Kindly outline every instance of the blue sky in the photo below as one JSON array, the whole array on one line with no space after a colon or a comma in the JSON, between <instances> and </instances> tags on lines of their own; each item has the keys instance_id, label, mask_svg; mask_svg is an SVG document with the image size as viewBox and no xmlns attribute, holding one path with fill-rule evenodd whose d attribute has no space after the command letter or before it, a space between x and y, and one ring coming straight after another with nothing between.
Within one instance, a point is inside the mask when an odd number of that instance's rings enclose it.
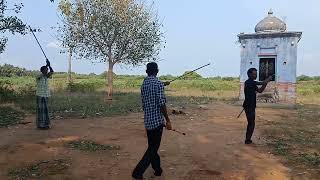
<instances>
[{"instance_id":1,"label":"blue sky","mask_svg":"<svg viewBox=\"0 0 320 180\"><path fill-rule=\"evenodd\" d=\"M165 36L167 43L160 56L162 60L159 64L160 68L160 74L169 74L178 75L186 71L210 62L214 64L209 67L198 72L204 76L239 76L240 53L238 44L236 44L237 36L240 32L252 33L256 24L267 15L268 10L272 7L275 15L286 20L289 31L303 31L302 39L299 44L298 55L298 75L302 74L311 75L320 75L320 35L319 31L320 27L320 0L314 0L303 1L299 0L268 0L264 1L250 0L226 0L222 1L204 0L159 0L155 2L155 7L158 11L160 17L163 21ZM50 3L49 0L10 0L10 2L22 2L25 6L19 16L34 27L39 27L43 31L37 34L40 41L48 55L56 71L67 71L67 54L60 54L60 50L55 44L56 40L55 36L56 32L50 28L58 23L57 8L58 2ZM22 36L19 35L15 36L9 36L9 40L6 52L0 55L0 64L7 63L32 69L37 69L44 63L44 59L35 41L31 35ZM75 60L73 63L73 71L80 73L89 73L93 72L98 74L104 71L108 67L104 64L93 64L88 60ZM144 74L145 67L143 66L136 68L121 66L117 66L115 70L116 74Z\"/></svg>"}]
</instances>

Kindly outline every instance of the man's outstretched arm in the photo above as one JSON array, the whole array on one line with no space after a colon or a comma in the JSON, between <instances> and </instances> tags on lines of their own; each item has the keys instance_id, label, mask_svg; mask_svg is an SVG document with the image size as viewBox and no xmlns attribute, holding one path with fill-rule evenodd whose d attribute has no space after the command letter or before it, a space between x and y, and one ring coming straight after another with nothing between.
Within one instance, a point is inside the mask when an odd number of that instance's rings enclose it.
<instances>
[{"instance_id":1,"label":"man's outstretched arm","mask_svg":"<svg viewBox=\"0 0 320 180\"><path fill-rule=\"evenodd\" d=\"M260 82L262 85L260 88L258 88L257 92L260 93L262 93L265 89L267 85L272 79L274 77L270 76L268 78L262 82ZM258 85L261 85L259 84L258 83L257 81L257 84Z\"/></svg>"}]
</instances>

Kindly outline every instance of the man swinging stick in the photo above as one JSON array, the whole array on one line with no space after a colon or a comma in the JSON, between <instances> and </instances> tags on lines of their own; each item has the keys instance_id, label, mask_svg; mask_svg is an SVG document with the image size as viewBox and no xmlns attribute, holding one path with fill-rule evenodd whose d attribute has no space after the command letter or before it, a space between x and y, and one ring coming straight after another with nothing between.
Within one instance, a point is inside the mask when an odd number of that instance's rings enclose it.
<instances>
[{"instance_id":1,"label":"man swinging stick","mask_svg":"<svg viewBox=\"0 0 320 180\"><path fill-rule=\"evenodd\" d=\"M48 106L48 100L50 96L50 93L48 80L52 75L54 72L48 60L46 60L46 66L42 66L40 70L42 74L38 76L36 80L37 84L37 89L36 93L37 99L36 98L37 106L37 115L36 120L37 128L47 130L45 129L50 129L50 120ZM50 70L50 72L48 72L48 67Z\"/></svg>"},{"instance_id":2,"label":"man swinging stick","mask_svg":"<svg viewBox=\"0 0 320 180\"><path fill-rule=\"evenodd\" d=\"M46 55L42 47L35 34L34 35L34 30L33 30L30 25L29 28L36 41L42 52L46 60L46 66L42 66L40 69L41 73L36 79L37 85L36 97L37 96L36 100L37 106L37 111L36 124L38 129L43 129L45 130L50 129L50 120L48 106L48 102L50 95L49 85L48 80L52 75L54 72ZM48 72L48 67L50 70L50 72Z\"/></svg>"},{"instance_id":3,"label":"man swinging stick","mask_svg":"<svg viewBox=\"0 0 320 180\"><path fill-rule=\"evenodd\" d=\"M272 80L273 76L268 77L267 79L262 82L259 82L255 81L257 78L257 69L253 68L250 68L247 72L248 78L245 82L244 92L245 96L245 100L243 104L243 107L246 114L248 124L247 127L246 135L245 144L252 144L252 140L251 139L254 131L255 125L255 119L256 99L256 94L258 93L262 93L265 89L268 83ZM258 85L262 85L259 89Z\"/></svg>"},{"instance_id":4,"label":"man swinging stick","mask_svg":"<svg viewBox=\"0 0 320 180\"><path fill-rule=\"evenodd\" d=\"M158 150L160 146L163 129L165 126L168 130L172 130L171 123L167 112L166 103L166 99L164 93L164 87L165 83L163 83L156 77L158 73L158 65L153 62L147 64L147 68L146 72L149 76L145 78L141 88L141 94L142 102L144 113L144 121L145 127L147 131L148 144L148 148L140 162L137 165L133 171L132 176L135 179L143 179L143 175L145 171L149 166L151 164L155 172L154 175L157 176L161 176L163 170L162 169L160 163L160 157L158 154ZM165 124L164 118L167 122Z\"/></svg>"}]
</instances>

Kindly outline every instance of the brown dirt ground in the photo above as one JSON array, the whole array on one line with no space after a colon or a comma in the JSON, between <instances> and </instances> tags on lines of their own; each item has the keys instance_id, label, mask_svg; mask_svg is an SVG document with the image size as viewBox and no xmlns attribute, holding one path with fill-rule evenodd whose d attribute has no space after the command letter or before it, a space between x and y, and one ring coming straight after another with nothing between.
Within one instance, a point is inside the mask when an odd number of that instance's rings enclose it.
<instances>
[{"instance_id":1,"label":"brown dirt ground","mask_svg":"<svg viewBox=\"0 0 320 180\"><path fill-rule=\"evenodd\" d=\"M121 117L86 119L70 119L53 121L53 128L48 131L36 130L34 124L21 125L0 129L0 180L8 179L7 173L9 169L28 165L41 161L60 159L70 159L70 166L63 174L50 176L44 179L85 180L89 179L120 180L130 180L131 171L140 159L146 149L146 140L144 136L143 117L142 112ZM165 131L159 153L160 153L164 174L160 179L173 180L207 180L224 179L245 180L249 179L270 180L278 180L291 179L290 169L284 166L278 159L268 152L263 139L259 137L259 115L256 130L253 140L257 143L253 146L246 146L243 142L246 123L244 114L239 120L235 118L242 107L219 103L215 103L202 108L188 108L184 110L188 114L171 116L173 127L184 132L188 135L184 136L171 131ZM120 150L104 152L83 152L67 148L64 143L79 139L92 140L102 144L112 144L121 146ZM258 114L268 113L273 120L281 119L281 115L292 113L288 110L258 109ZM145 179L157 179L152 176L153 172L150 167L145 174ZM33 121L34 117L30 117L26 120Z\"/></svg>"}]
</instances>

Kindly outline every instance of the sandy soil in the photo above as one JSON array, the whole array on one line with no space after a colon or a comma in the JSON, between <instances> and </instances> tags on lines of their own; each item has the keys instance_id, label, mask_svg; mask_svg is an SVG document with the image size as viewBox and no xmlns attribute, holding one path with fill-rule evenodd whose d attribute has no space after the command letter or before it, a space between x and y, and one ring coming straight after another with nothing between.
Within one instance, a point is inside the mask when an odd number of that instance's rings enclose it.
<instances>
[{"instance_id":1,"label":"sandy soil","mask_svg":"<svg viewBox=\"0 0 320 180\"><path fill-rule=\"evenodd\" d=\"M130 180L131 171L142 156L146 148L146 140L144 136L143 117L141 113L120 117L89 119L70 119L53 121L53 128L48 131L36 130L34 124L21 125L0 129L0 180L8 179L8 169L21 167L41 161L60 159L65 159L70 162L69 167L61 174L46 177L45 179L66 179L84 180L91 179L120 180ZM235 118L242 107L229 105L222 103L215 103L201 108L185 109L186 115L171 115L173 127L179 130L185 132L186 136L170 131L165 131L160 149L160 153L164 174L160 179L173 180L196 180L234 179L245 180L249 179L270 180L278 180L291 179L293 174L275 157L266 150L264 141L259 135L259 118L258 116L257 128L253 139L256 144L251 146L243 145L246 122L244 114L239 120ZM92 140L102 144L112 144L120 146L120 150L97 152L83 152L65 147L66 143L79 139ZM281 110L259 109L258 114L268 113L273 120L280 119L281 115L290 113L290 110ZM145 179L158 179L153 177L153 171L150 167L145 174ZM34 117L28 117L27 121L33 121Z\"/></svg>"}]
</instances>

